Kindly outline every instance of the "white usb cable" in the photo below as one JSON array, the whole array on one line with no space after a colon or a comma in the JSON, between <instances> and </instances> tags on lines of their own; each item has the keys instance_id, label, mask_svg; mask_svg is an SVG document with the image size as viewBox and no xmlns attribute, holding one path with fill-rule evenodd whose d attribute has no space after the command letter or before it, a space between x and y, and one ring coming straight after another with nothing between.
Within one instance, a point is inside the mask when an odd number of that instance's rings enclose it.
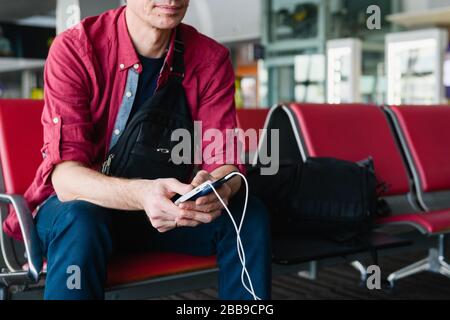
<instances>
[{"instance_id":1,"label":"white usb cable","mask_svg":"<svg viewBox=\"0 0 450 320\"><path fill-rule=\"evenodd\" d=\"M240 233L245 217L246 212L248 203L249 193L249 188L248 183L246 177L242 174L238 172L234 172L229 175L230 177L238 175L242 178L245 184L246 189L244 206L241 220L238 226L230 211L212 184L208 182L208 184L224 207L228 214L234 226L237 236L237 251L242 265L241 280L243 286L252 296L254 300L261 300L256 294L254 290L251 278L246 267L246 258L244 248L241 240ZM249 285L249 288L245 282L245 275L248 281Z\"/></svg>"}]
</instances>

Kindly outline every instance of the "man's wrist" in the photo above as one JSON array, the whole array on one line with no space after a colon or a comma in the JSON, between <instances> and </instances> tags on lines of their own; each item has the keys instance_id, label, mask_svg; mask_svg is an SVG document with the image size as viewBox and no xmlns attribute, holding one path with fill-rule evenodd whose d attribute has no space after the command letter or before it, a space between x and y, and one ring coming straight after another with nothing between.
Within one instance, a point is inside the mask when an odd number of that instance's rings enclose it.
<instances>
[{"instance_id":1,"label":"man's wrist","mask_svg":"<svg viewBox=\"0 0 450 320\"><path fill-rule=\"evenodd\" d=\"M125 182L123 187L121 193L127 206L135 210L144 210L145 206L146 191L148 188L148 184L152 182L147 180L121 180Z\"/></svg>"}]
</instances>

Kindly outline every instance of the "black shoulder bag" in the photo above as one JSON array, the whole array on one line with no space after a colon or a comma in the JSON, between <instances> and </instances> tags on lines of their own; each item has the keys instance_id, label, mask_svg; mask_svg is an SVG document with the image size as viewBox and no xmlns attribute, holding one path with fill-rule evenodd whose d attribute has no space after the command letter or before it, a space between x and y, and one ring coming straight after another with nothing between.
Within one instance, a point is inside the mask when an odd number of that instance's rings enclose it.
<instances>
[{"instance_id":1,"label":"black shoulder bag","mask_svg":"<svg viewBox=\"0 0 450 320\"><path fill-rule=\"evenodd\" d=\"M153 179L164 178L175 178L185 183L189 182L193 172L193 147L194 127L191 113L185 95L184 89L182 84L185 70L184 61L184 45L181 39L180 30L177 28L172 67L167 83L142 105L127 125L125 130L115 146L111 149L102 168L102 173L111 176L129 178ZM191 150L189 155L179 155L184 159L188 156L191 161L185 161L181 164L174 164L172 157L172 150L180 142L172 140L172 133L178 129L186 129L189 133Z\"/></svg>"},{"instance_id":2,"label":"black shoulder bag","mask_svg":"<svg viewBox=\"0 0 450 320\"><path fill-rule=\"evenodd\" d=\"M344 242L363 237L371 231L377 212L377 182L372 158L357 163L331 158L309 158L304 164L298 189L298 195L292 199L291 206L293 210L290 217L291 223L301 230L316 230L330 238L340 242Z\"/></svg>"},{"instance_id":3,"label":"black shoulder bag","mask_svg":"<svg viewBox=\"0 0 450 320\"><path fill-rule=\"evenodd\" d=\"M251 190L265 202L267 206L277 212L272 221L275 233L308 234L308 233L321 234L328 238L341 242L347 242L367 235L373 227L375 217L380 214L381 209L387 210L378 196L381 184L377 181L373 160L370 158L359 163L355 163L332 158L309 158L303 163L298 161L281 165L278 174L274 176L260 176L257 167L249 170L248 177Z\"/></svg>"}]
</instances>

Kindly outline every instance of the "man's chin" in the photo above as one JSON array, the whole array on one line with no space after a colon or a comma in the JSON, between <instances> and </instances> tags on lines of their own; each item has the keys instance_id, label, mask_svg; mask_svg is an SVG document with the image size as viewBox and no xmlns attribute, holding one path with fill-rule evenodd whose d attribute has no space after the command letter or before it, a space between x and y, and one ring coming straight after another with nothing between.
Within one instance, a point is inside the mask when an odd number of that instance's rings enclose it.
<instances>
[{"instance_id":1,"label":"man's chin","mask_svg":"<svg viewBox=\"0 0 450 320\"><path fill-rule=\"evenodd\" d=\"M170 30L175 28L182 22L178 19L174 19L168 18L157 21L157 23L153 23L153 25L159 29L164 30Z\"/></svg>"}]
</instances>

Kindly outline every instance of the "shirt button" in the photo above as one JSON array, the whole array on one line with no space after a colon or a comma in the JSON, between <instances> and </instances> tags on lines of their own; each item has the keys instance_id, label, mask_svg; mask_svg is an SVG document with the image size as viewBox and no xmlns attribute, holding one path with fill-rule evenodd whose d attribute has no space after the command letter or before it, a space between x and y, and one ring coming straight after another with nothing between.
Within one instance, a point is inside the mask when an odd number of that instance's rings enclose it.
<instances>
[{"instance_id":1,"label":"shirt button","mask_svg":"<svg viewBox=\"0 0 450 320\"><path fill-rule=\"evenodd\" d=\"M140 66L139 64L136 64L132 67L134 67L134 69L138 70Z\"/></svg>"},{"instance_id":2,"label":"shirt button","mask_svg":"<svg viewBox=\"0 0 450 320\"><path fill-rule=\"evenodd\" d=\"M114 133L116 136L120 135L121 131L118 129L117 128L114 132Z\"/></svg>"},{"instance_id":3,"label":"shirt button","mask_svg":"<svg viewBox=\"0 0 450 320\"><path fill-rule=\"evenodd\" d=\"M56 116L54 119L53 117L53 122L54 124L58 124L59 122L59 120Z\"/></svg>"},{"instance_id":4,"label":"shirt button","mask_svg":"<svg viewBox=\"0 0 450 320\"><path fill-rule=\"evenodd\" d=\"M125 65L124 64L120 64L120 69L122 69L122 71L125 67Z\"/></svg>"},{"instance_id":5,"label":"shirt button","mask_svg":"<svg viewBox=\"0 0 450 320\"><path fill-rule=\"evenodd\" d=\"M126 97L128 98L132 97L132 93L133 92L129 91L126 93Z\"/></svg>"}]
</instances>

